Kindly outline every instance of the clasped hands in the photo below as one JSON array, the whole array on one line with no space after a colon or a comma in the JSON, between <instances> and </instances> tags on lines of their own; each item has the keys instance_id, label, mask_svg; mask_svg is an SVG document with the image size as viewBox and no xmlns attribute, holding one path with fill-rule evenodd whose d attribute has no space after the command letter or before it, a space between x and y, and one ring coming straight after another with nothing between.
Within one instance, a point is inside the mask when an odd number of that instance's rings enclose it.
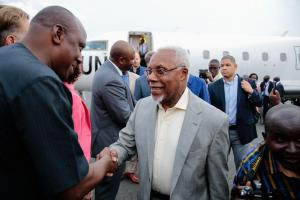
<instances>
[{"instance_id":1,"label":"clasped hands","mask_svg":"<svg viewBox=\"0 0 300 200\"><path fill-rule=\"evenodd\" d=\"M112 150L107 147L106 147L98 154L97 155L97 160L104 159L106 162L107 160L106 164L107 168L106 172L107 172L106 176L110 177L114 175L112 174L117 170L118 166L118 156L116 151L114 150Z\"/></svg>"}]
</instances>

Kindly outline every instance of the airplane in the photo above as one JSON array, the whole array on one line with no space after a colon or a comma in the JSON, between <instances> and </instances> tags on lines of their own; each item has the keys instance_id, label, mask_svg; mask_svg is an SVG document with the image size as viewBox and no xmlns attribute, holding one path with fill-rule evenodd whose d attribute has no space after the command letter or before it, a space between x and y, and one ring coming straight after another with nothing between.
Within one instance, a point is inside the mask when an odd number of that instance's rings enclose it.
<instances>
[{"instance_id":1,"label":"airplane","mask_svg":"<svg viewBox=\"0 0 300 200\"><path fill-rule=\"evenodd\" d=\"M78 91L91 91L92 80L95 72L108 57L111 46L118 40L123 40L128 41L137 51L140 39L144 38L148 46L148 50L154 50L164 46L180 46L186 50L190 59L190 73L199 76L199 69L207 69L209 61L214 58L219 60L225 55L231 55L235 57L238 68L237 72L241 77L254 73L258 74L259 80L261 82L264 75L270 75L271 79L276 76L279 76L285 89L285 98L296 104L300 104L300 37L259 36L233 35L204 35L200 33L186 32L159 32L137 31L118 31L105 33L93 39L88 41L86 46L82 53L83 55L83 74L76 83L75 86Z\"/></svg>"}]
</instances>

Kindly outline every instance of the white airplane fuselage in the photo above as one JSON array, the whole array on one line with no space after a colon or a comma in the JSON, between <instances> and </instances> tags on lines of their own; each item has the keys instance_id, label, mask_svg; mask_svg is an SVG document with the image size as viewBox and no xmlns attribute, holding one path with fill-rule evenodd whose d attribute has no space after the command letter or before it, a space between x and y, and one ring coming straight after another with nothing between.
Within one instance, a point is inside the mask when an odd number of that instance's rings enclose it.
<instances>
[{"instance_id":1,"label":"white airplane fuselage","mask_svg":"<svg viewBox=\"0 0 300 200\"><path fill-rule=\"evenodd\" d=\"M208 69L208 61L215 58L220 60L224 54L229 54L235 57L238 68L237 72L240 76L247 75L254 73L258 74L260 83L264 75L270 75L271 78L279 76L286 92L286 97L291 99L296 98L300 98L300 37L259 37L239 36L233 35L229 36L211 35L202 35L198 33L168 32L148 32L149 44L154 51L159 48L165 46L180 46L188 51L190 62L190 66L189 70L191 74L198 76L200 69ZM83 91L90 91L94 73L109 56L110 48L115 41L124 40L130 42L136 48L136 44L130 35L133 33L142 35L144 32L112 32L103 34L91 41L102 41L106 48L92 49L83 51L84 61L84 73L76 83L76 89Z\"/></svg>"}]
</instances>

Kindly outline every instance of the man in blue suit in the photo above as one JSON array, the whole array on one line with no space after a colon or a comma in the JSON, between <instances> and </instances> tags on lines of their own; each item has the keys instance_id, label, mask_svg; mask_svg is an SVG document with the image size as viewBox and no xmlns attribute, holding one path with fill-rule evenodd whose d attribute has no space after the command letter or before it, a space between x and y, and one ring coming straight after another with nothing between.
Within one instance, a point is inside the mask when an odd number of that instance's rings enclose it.
<instances>
[{"instance_id":1,"label":"man in blue suit","mask_svg":"<svg viewBox=\"0 0 300 200\"><path fill-rule=\"evenodd\" d=\"M205 101L209 103L210 103L210 99L209 94L206 83L205 83L204 79L198 77L191 74L189 74L189 76L187 84L188 88L196 95Z\"/></svg>"},{"instance_id":2,"label":"man in blue suit","mask_svg":"<svg viewBox=\"0 0 300 200\"><path fill-rule=\"evenodd\" d=\"M224 112L229 115L229 130L230 144L233 150L236 168L238 168L246 150L247 150L247 144L257 137L254 112L256 106L261 107L261 102L258 91L256 89L256 84L252 80L246 81L244 80L236 74L237 65L233 56L227 55L222 58L221 63L221 71L223 78L218 80L215 82L208 85L209 92L210 96L211 104L218 108Z\"/></svg>"}]
</instances>

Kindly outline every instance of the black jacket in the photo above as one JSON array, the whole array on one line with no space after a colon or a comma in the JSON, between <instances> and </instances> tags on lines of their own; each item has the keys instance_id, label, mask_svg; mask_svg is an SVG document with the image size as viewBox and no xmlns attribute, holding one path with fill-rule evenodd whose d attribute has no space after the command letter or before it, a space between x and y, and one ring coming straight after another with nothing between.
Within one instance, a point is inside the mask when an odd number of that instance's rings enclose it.
<instances>
[{"instance_id":1,"label":"black jacket","mask_svg":"<svg viewBox=\"0 0 300 200\"><path fill-rule=\"evenodd\" d=\"M237 106L237 110L236 119L237 131L239 135L242 144L246 144L250 142L257 137L255 122L255 106L261 106L261 100L259 94L256 89L256 85L254 81L248 80L254 90L253 94L250 95L244 91L241 87L241 83L242 79L238 76L238 83ZM220 79L215 82L211 83L208 87L211 101L211 104L216 107L225 112L225 99L224 84L223 79Z\"/></svg>"}]
</instances>

